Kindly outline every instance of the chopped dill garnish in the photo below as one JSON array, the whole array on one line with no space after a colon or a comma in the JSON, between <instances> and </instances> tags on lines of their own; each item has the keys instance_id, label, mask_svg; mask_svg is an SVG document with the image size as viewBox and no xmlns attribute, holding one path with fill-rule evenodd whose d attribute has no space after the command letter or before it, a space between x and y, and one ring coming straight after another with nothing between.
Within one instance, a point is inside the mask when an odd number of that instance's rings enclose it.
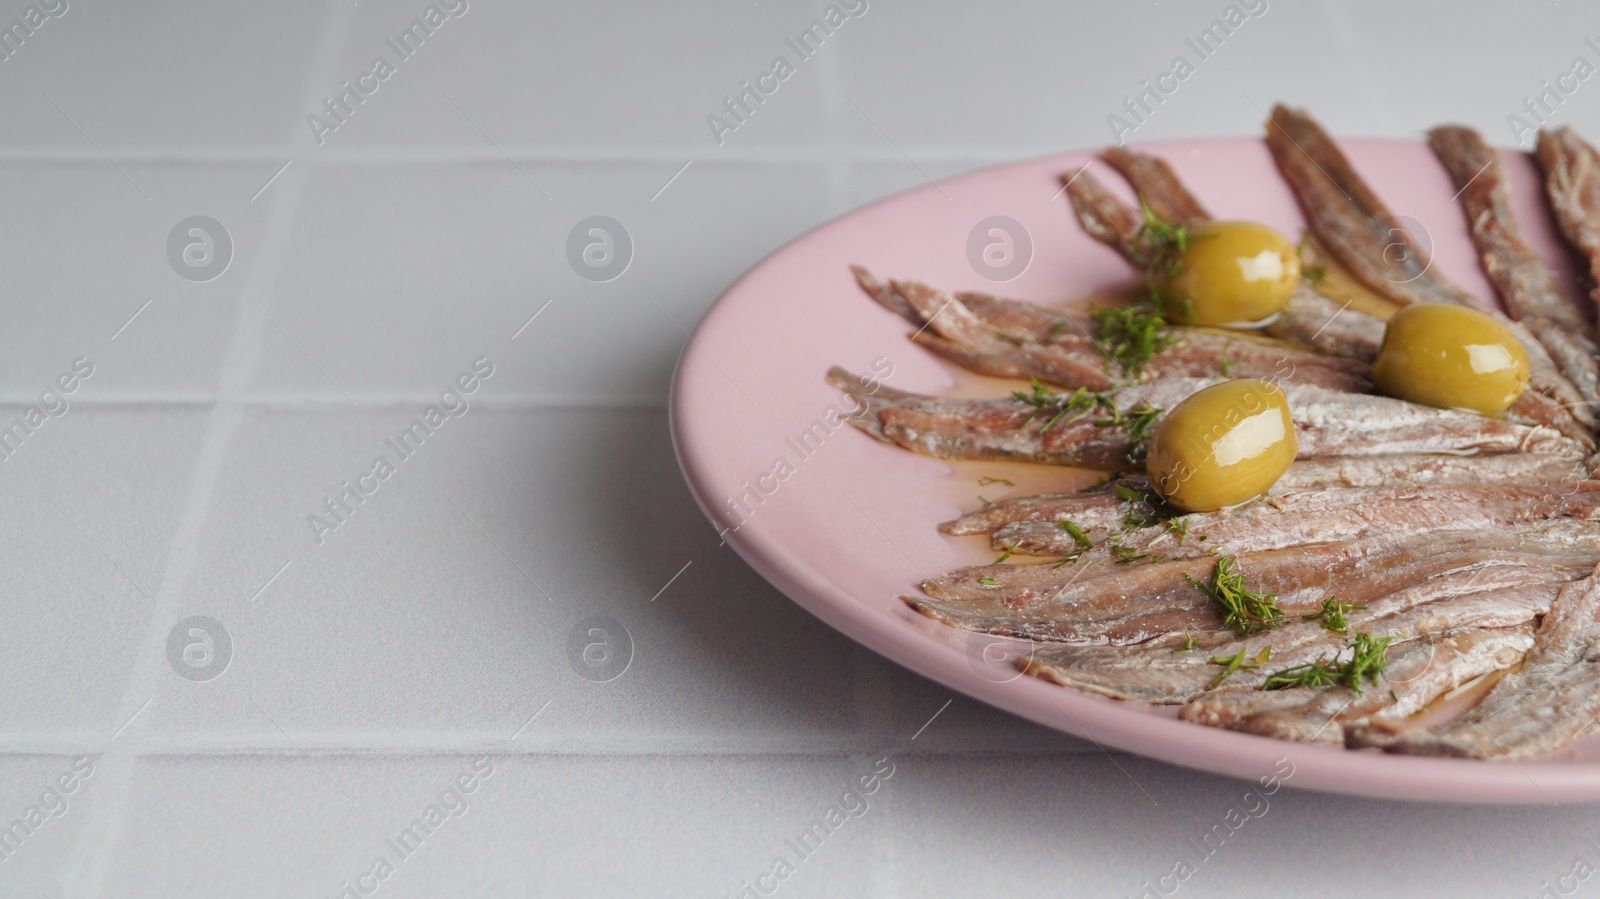
<instances>
[{"instance_id":1,"label":"chopped dill garnish","mask_svg":"<svg viewBox=\"0 0 1600 899\"><path fill-rule=\"evenodd\" d=\"M1122 523L1121 530L1114 535L1113 539L1119 538L1136 530L1157 526L1170 526L1170 518L1171 510L1166 508L1163 501L1155 494L1147 492L1127 483L1115 483L1112 488L1117 497L1128 505ZM1156 541L1162 539L1163 535L1157 537Z\"/></svg>"},{"instance_id":2,"label":"chopped dill garnish","mask_svg":"<svg viewBox=\"0 0 1600 899\"><path fill-rule=\"evenodd\" d=\"M1138 507L1134 507L1127 512L1124 517L1122 535L1135 530L1165 524L1167 520L1152 508L1146 506L1147 514L1136 514Z\"/></svg>"},{"instance_id":3,"label":"chopped dill garnish","mask_svg":"<svg viewBox=\"0 0 1600 899\"><path fill-rule=\"evenodd\" d=\"M1242 637L1283 624L1284 613L1276 606L1276 595L1257 593L1246 588L1242 574L1237 571L1235 556L1222 556L1217 559L1210 584L1201 584L1186 573L1185 578L1192 585L1211 598L1219 607L1225 624Z\"/></svg>"},{"instance_id":4,"label":"chopped dill garnish","mask_svg":"<svg viewBox=\"0 0 1600 899\"><path fill-rule=\"evenodd\" d=\"M1221 356L1221 375L1225 378L1230 378L1232 374L1233 361L1231 357L1228 353L1228 349L1231 344L1231 340L1225 343Z\"/></svg>"},{"instance_id":5,"label":"chopped dill garnish","mask_svg":"<svg viewBox=\"0 0 1600 899\"><path fill-rule=\"evenodd\" d=\"M1128 429L1130 436L1141 455L1144 449L1144 444L1152 435L1152 426L1155 420L1164 410L1160 408L1153 407L1142 401L1140 405L1128 410Z\"/></svg>"},{"instance_id":6,"label":"chopped dill garnish","mask_svg":"<svg viewBox=\"0 0 1600 899\"><path fill-rule=\"evenodd\" d=\"M1340 603L1335 596L1331 596L1323 601L1322 606L1319 612L1301 616L1302 620L1319 620L1325 629L1343 634L1348 628L1347 613L1354 610L1364 610L1367 606Z\"/></svg>"},{"instance_id":7,"label":"chopped dill garnish","mask_svg":"<svg viewBox=\"0 0 1600 899\"><path fill-rule=\"evenodd\" d=\"M1142 222L1133 239L1133 243L1148 269L1153 272L1165 265L1168 277L1177 274L1181 254L1187 249L1189 238L1187 225L1173 223L1150 207L1141 194L1140 199Z\"/></svg>"},{"instance_id":8,"label":"chopped dill garnish","mask_svg":"<svg viewBox=\"0 0 1600 899\"><path fill-rule=\"evenodd\" d=\"M1145 270L1147 292L1158 313L1167 314L1170 299L1162 294L1161 285L1180 274L1183 255L1196 235L1191 235L1186 224L1174 224L1151 208L1141 196L1140 201L1143 220L1133 239L1135 253ZM1186 297L1180 299L1183 319L1191 321L1196 317L1192 301Z\"/></svg>"},{"instance_id":9,"label":"chopped dill garnish","mask_svg":"<svg viewBox=\"0 0 1600 899\"><path fill-rule=\"evenodd\" d=\"M1161 522L1168 532L1178 536L1180 546L1185 545L1188 534L1188 523L1186 518L1176 518L1166 519Z\"/></svg>"},{"instance_id":10,"label":"chopped dill garnish","mask_svg":"<svg viewBox=\"0 0 1600 899\"><path fill-rule=\"evenodd\" d=\"M1133 486L1121 482L1113 484L1113 491L1119 498L1125 502L1133 503L1146 502L1146 495Z\"/></svg>"},{"instance_id":11,"label":"chopped dill garnish","mask_svg":"<svg viewBox=\"0 0 1600 899\"><path fill-rule=\"evenodd\" d=\"M981 585L988 586L997 586L1001 583L995 579L987 577L980 577L978 581Z\"/></svg>"},{"instance_id":12,"label":"chopped dill garnish","mask_svg":"<svg viewBox=\"0 0 1600 899\"><path fill-rule=\"evenodd\" d=\"M1095 403L1096 395L1089 393L1086 388L1081 387L1071 394L1064 394L1052 390L1035 378L1031 380L1031 392L1013 391L1013 398L1034 407L1035 411L1012 429L1021 428L1046 411L1056 413L1038 430L1042 433L1067 416L1066 420L1070 422L1087 415Z\"/></svg>"},{"instance_id":13,"label":"chopped dill garnish","mask_svg":"<svg viewBox=\"0 0 1600 899\"><path fill-rule=\"evenodd\" d=\"M1083 549L1091 549L1093 545L1088 535L1080 526L1070 520L1064 518L1057 521L1057 526L1068 533L1076 544Z\"/></svg>"},{"instance_id":14,"label":"chopped dill garnish","mask_svg":"<svg viewBox=\"0 0 1600 899\"><path fill-rule=\"evenodd\" d=\"M1301 240L1297 246L1297 250L1301 263L1302 278L1313 285L1319 284L1326 275L1326 267L1317 248L1312 242L1310 230L1302 231Z\"/></svg>"},{"instance_id":15,"label":"chopped dill garnish","mask_svg":"<svg viewBox=\"0 0 1600 899\"><path fill-rule=\"evenodd\" d=\"M1066 565L1075 563L1083 556L1083 551L1079 551L1065 556L1050 565L1051 569L1057 569Z\"/></svg>"},{"instance_id":16,"label":"chopped dill garnish","mask_svg":"<svg viewBox=\"0 0 1600 899\"><path fill-rule=\"evenodd\" d=\"M1137 548L1114 543L1108 546L1117 563L1128 564L1151 558L1148 554L1140 554Z\"/></svg>"},{"instance_id":17,"label":"chopped dill garnish","mask_svg":"<svg viewBox=\"0 0 1600 899\"><path fill-rule=\"evenodd\" d=\"M1135 464L1142 464L1148 449L1148 441L1152 434L1152 425L1164 410L1150 405L1142 399L1139 404L1127 410L1119 410L1112 399L1104 395L1096 395L1094 399L1095 405L1107 411L1108 417L1094 421L1095 427L1108 427L1121 426L1127 430L1130 442L1128 460Z\"/></svg>"},{"instance_id":18,"label":"chopped dill garnish","mask_svg":"<svg viewBox=\"0 0 1600 899\"><path fill-rule=\"evenodd\" d=\"M1013 543L1011 546L1006 548L1003 552L996 560L994 564L999 564L1007 561L1017 548L1020 543Z\"/></svg>"},{"instance_id":19,"label":"chopped dill garnish","mask_svg":"<svg viewBox=\"0 0 1600 899\"><path fill-rule=\"evenodd\" d=\"M1071 323L1070 319L1061 319L1054 324L1050 329L1047 336L1051 339L1056 338Z\"/></svg>"},{"instance_id":20,"label":"chopped dill garnish","mask_svg":"<svg viewBox=\"0 0 1600 899\"><path fill-rule=\"evenodd\" d=\"M1247 662L1247 648L1241 647L1235 656L1211 657L1208 661L1214 665L1222 666L1222 670L1206 685L1206 690L1214 689L1239 670L1254 669L1260 668L1258 664Z\"/></svg>"},{"instance_id":21,"label":"chopped dill garnish","mask_svg":"<svg viewBox=\"0 0 1600 899\"><path fill-rule=\"evenodd\" d=\"M1352 657L1345 670L1345 685L1354 690L1360 691L1359 682L1364 679L1375 684L1386 665L1386 650L1394 636L1373 637L1364 632L1357 632L1351 642Z\"/></svg>"},{"instance_id":22,"label":"chopped dill garnish","mask_svg":"<svg viewBox=\"0 0 1600 899\"><path fill-rule=\"evenodd\" d=\"M985 476L978 479L978 486L986 486L994 484L1001 484L1009 486L1015 486L1014 482L1006 479Z\"/></svg>"},{"instance_id":23,"label":"chopped dill garnish","mask_svg":"<svg viewBox=\"0 0 1600 899\"><path fill-rule=\"evenodd\" d=\"M1365 680L1375 685L1386 664L1386 650L1393 636L1373 637L1364 632L1357 632L1348 645L1351 657L1343 663L1325 658L1284 669L1268 676L1260 689L1273 690L1303 686L1314 687L1339 684L1358 693L1362 691L1361 681Z\"/></svg>"},{"instance_id":24,"label":"chopped dill garnish","mask_svg":"<svg viewBox=\"0 0 1600 899\"><path fill-rule=\"evenodd\" d=\"M1338 667L1320 659L1318 661L1290 667L1269 675L1260 687L1261 690L1275 690L1296 687L1313 687L1330 686L1339 682L1340 676Z\"/></svg>"},{"instance_id":25,"label":"chopped dill garnish","mask_svg":"<svg viewBox=\"0 0 1600 899\"><path fill-rule=\"evenodd\" d=\"M1029 341L1026 337L1017 335L1002 329L997 329L994 334L1001 339L1019 346L1022 346Z\"/></svg>"},{"instance_id":26,"label":"chopped dill garnish","mask_svg":"<svg viewBox=\"0 0 1600 899\"><path fill-rule=\"evenodd\" d=\"M1184 635L1185 641L1182 647L1172 650L1172 654L1181 654L1191 652L1198 648L1198 639L1191 633L1186 631Z\"/></svg>"},{"instance_id":27,"label":"chopped dill garnish","mask_svg":"<svg viewBox=\"0 0 1600 899\"><path fill-rule=\"evenodd\" d=\"M1137 377L1146 363L1156 354L1175 342L1159 310L1144 305L1098 309L1091 314L1096 326L1096 343L1107 356L1109 362L1115 362L1127 377Z\"/></svg>"},{"instance_id":28,"label":"chopped dill garnish","mask_svg":"<svg viewBox=\"0 0 1600 899\"><path fill-rule=\"evenodd\" d=\"M985 507L994 503L980 494L977 497Z\"/></svg>"}]
</instances>

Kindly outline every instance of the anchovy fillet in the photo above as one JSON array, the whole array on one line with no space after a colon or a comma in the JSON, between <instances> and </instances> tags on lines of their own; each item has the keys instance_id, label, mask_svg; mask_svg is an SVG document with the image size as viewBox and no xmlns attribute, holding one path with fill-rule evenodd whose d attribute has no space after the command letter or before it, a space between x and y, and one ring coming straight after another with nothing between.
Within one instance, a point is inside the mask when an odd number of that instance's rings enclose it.
<instances>
[{"instance_id":1,"label":"anchovy fillet","mask_svg":"<svg viewBox=\"0 0 1600 899\"><path fill-rule=\"evenodd\" d=\"M1583 465L1569 458L1521 453L1468 456L1436 454L1401 454L1367 457L1334 457L1295 461L1269 492L1269 496L1299 490L1425 486L1435 487L1528 485L1566 492L1590 476ZM939 526L941 532L954 536L989 535L1011 522L1070 520L1086 529L1097 527L1116 531L1130 512L1154 512L1150 509L1132 509L1107 485L1075 493L1023 496L997 501ZM1121 483L1146 496L1150 489L1144 477L1127 477Z\"/></svg>"},{"instance_id":2,"label":"anchovy fillet","mask_svg":"<svg viewBox=\"0 0 1600 899\"><path fill-rule=\"evenodd\" d=\"M1233 377L1271 378L1363 393L1372 390L1368 366L1354 360L1323 355L1256 333L1197 327L1165 327L1172 343L1154 354L1133 373L1108 354L1097 337L1098 325L1091 316L978 293L951 294L913 281L878 282L864 267L851 267L862 289L883 306L918 326L912 341L977 373L998 377L1031 378L1066 387L1103 390L1130 380L1152 380L1168 377L1209 377L1218 375L1226 363Z\"/></svg>"},{"instance_id":3,"label":"anchovy fillet","mask_svg":"<svg viewBox=\"0 0 1600 899\"><path fill-rule=\"evenodd\" d=\"M1298 198L1311 229L1332 256L1374 290L1400 303L1441 302L1476 308L1498 318L1523 342L1530 364L1530 387L1513 407L1519 413L1575 436L1591 434L1598 419L1580 391L1558 368L1542 344L1526 328L1483 303L1432 269L1412 238L1360 177L1328 134L1307 113L1279 105L1274 107L1267 129L1267 143L1281 172Z\"/></svg>"},{"instance_id":4,"label":"anchovy fillet","mask_svg":"<svg viewBox=\"0 0 1600 899\"><path fill-rule=\"evenodd\" d=\"M1347 732L1347 746L1375 746L1394 753L1516 760L1551 754L1590 730L1600 718L1600 577L1592 576L1564 587L1541 623L1521 668L1505 676L1481 701L1456 720L1437 727L1396 727L1379 722Z\"/></svg>"},{"instance_id":5,"label":"anchovy fillet","mask_svg":"<svg viewBox=\"0 0 1600 899\"><path fill-rule=\"evenodd\" d=\"M1217 560L1211 557L1120 565L1103 556L1064 566L1000 564L966 567L921 582L924 597L901 597L914 610L960 629L1056 643L1133 644L1174 634L1216 632L1222 623L1213 599L1189 582L1209 583ZM1249 590L1275 595L1284 613L1313 613L1330 594L1356 604L1449 572L1504 565L1529 565L1553 570L1576 567L1587 570L1600 561L1600 522L1566 520L1479 531L1449 531L1407 535L1375 535L1349 540L1237 554L1235 563Z\"/></svg>"},{"instance_id":6,"label":"anchovy fillet","mask_svg":"<svg viewBox=\"0 0 1600 899\"><path fill-rule=\"evenodd\" d=\"M1131 529L1114 538L1121 549L1185 559L1204 554L1236 553L1355 538L1371 534L1415 534L1433 531L1476 529L1572 517L1589 519L1600 513L1600 481L1573 482L1570 492L1547 485L1513 485L1438 487L1339 488L1279 493L1228 509L1177 516L1162 524ZM1083 549L1076 537L1060 523L1066 521L1081 529L1084 525L1064 513L1051 518L1014 521L998 526L991 534L993 546L1031 555L1068 555ZM1121 521L1101 514L1094 517L1088 537L1097 544L1120 530ZM1121 507L1125 519L1149 517L1157 511L1142 503Z\"/></svg>"},{"instance_id":7,"label":"anchovy fillet","mask_svg":"<svg viewBox=\"0 0 1600 899\"><path fill-rule=\"evenodd\" d=\"M1242 689L1219 690L1191 701L1179 710L1181 720L1295 741L1344 745L1346 722L1401 721L1423 710L1430 702L1475 678L1516 665L1533 642L1532 625L1505 628L1472 628L1448 631L1390 649L1385 668L1374 683L1363 684L1359 692L1343 686L1296 688L1268 691Z\"/></svg>"},{"instance_id":8,"label":"anchovy fillet","mask_svg":"<svg viewBox=\"0 0 1600 899\"><path fill-rule=\"evenodd\" d=\"M1590 266L1590 279L1594 285L1589 295L1593 303L1600 307L1600 153L1568 126L1540 130L1534 154L1545 176L1545 189L1558 226L1569 243L1579 251Z\"/></svg>"},{"instance_id":9,"label":"anchovy fillet","mask_svg":"<svg viewBox=\"0 0 1600 899\"><path fill-rule=\"evenodd\" d=\"M1111 147L1101 152L1101 158L1119 172L1146 204L1162 217L1175 224L1197 224L1209 220L1211 216L1197 198L1183 185L1170 165L1161 158L1120 147Z\"/></svg>"},{"instance_id":10,"label":"anchovy fillet","mask_svg":"<svg viewBox=\"0 0 1600 899\"><path fill-rule=\"evenodd\" d=\"M1126 469L1138 454L1127 427L1100 425L1107 420L1097 407L1061 417L1018 399L938 398L879 386L871 394L864 390L860 378L836 367L829 372L828 383L851 394L866 408L849 419L852 424L881 440L926 455L945 458L1029 461L1115 471ZM1549 429L1490 419L1470 413L1436 409L1386 397L1348 393L1290 383L1280 385L1286 395L1298 442L1298 459L1434 452L1533 453L1582 458L1587 448ZM1141 408L1168 410L1199 389L1221 381L1202 379L1170 379L1123 387L1098 394L1124 413Z\"/></svg>"},{"instance_id":11,"label":"anchovy fillet","mask_svg":"<svg viewBox=\"0 0 1600 899\"><path fill-rule=\"evenodd\" d=\"M1429 143L1454 180L1483 269L1495 287L1510 316L1524 324L1550 354L1557 367L1573 383L1591 409L1600 408L1600 363L1596 362L1591 309L1565 296L1539 254L1528 244L1511 208L1509 175L1500 156L1475 130L1460 126L1442 126L1429 131Z\"/></svg>"},{"instance_id":12,"label":"anchovy fillet","mask_svg":"<svg viewBox=\"0 0 1600 899\"><path fill-rule=\"evenodd\" d=\"M1231 688L1259 688L1273 672L1320 661L1336 663L1347 648L1347 636L1328 630L1316 621L1296 620L1259 637L1204 644L1189 652L1176 653L1165 643L1147 648L1049 647L1028 654L1018 661L1025 672L1058 684L1115 698L1158 704L1188 703L1203 696L1216 685L1223 666L1215 660L1239 658L1254 667L1241 667L1222 682ZM1513 627L1529 624L1549 609L1563 586L1582 574L1527 567L1498 569L1474 582L1471 572L1438 577L1366 603L1370 612L1351 625L1372 634L1392 637L1394 648L1429 634L1470 627ZM1370 610L1392 606L1376 616Z\"/></svg>"}]
</instances>

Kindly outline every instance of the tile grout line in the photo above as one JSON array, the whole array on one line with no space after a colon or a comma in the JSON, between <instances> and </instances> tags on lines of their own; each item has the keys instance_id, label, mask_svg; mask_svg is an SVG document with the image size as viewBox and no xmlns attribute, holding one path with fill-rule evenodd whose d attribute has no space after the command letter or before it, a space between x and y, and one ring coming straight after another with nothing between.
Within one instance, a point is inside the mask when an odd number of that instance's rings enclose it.
<instances>
[{"instance_id":1,"label":"tile grout line","mask_svg":"<svg viewBox=\"0 0 1600 899\"><path fill-rule=\"evenodd\" d=\"M392 742L340 740L318 742L302 737L291 743L280 731L270 741L250 734L231 742L217 741L205 746L174 741L145 742L137 754L140 758L205 759L259 758L298 762L310 757L364 758L398 760L490 754L528 759L574 757L593 758L664 758L690 756L726 759L768 759L788 757L833 758L850 757L853 762L872 762L886 753L883 740L798 742L793 736L778 736L737 744L703 742L707 737L648 738L649 745L630 746L611 736L550 738L533 744L524 736L516 747L508 747L504 732L480 734L470 738L430 740L409 735L392 738ZM918 757L967 758L1000 754L1103 759L1101 751L1086 743L1087 749L1060 744L1052 736L1014 740L1002 738L916 748ZM106 741L101 740L43 745L31 750L0 752L0 760L94 754ZM1111 756L1123 759L1140 759L1136 753L1110 749Z\"/></svg>"},{"instance_id":2,"label":"tile grout line","mask_svg":"<svg viewBox=\"0 0 1600 899\"><path fill-rule=\"evenodd\" d=\"M569 399L532 396L502 395L494 398L473 398L472 407L500 411L551 411L602 410L666 412L668 407L665 401L635 398L579 398ZM221 402L221 396L170 395L165 397L153 395L120 397L102 394L93 399L73 399L71 408L108 412L157 408L202 408L215 406ZM315 397L269 394L259 394L250 397L232 396L226 401L239 408L315 414L349 412L349 400L328 395ZM369 411L402 409L413 410L438 402L438 394L361 393L361 407ZM0 409L29 406L38 403L37 396L0 396Z\"/></svg>"},{"instance_id":3,"label":"tile grout line","mask_svg":"<svg viewBox=\"0 0 1600 899\"><path fill-rule=\"evenodd\" d=\"M288 173L266 200L267 208L258 258L235 296L236 320L218 377L218 398L207 418L182 513L167 554L165 567L151 604L149 625L134 660L120 705L123 710L146 705L158 693L165 660L164 646L180 591L195 566L199 544L227 458L226 452L243 420L243 408L231 399L246 390L259 362L267 321L253 310L257 298L269 304L272 281L293 232L292 226L305 186L305 169ZM111 863L131 816L139 750L120 751L110 744L99 756L105 775L101 791L110 793L102 810L88 819L79 833L65 886L71 895L104 895ZM318 36L307 78L306 97L335 70L335 60L352 24L354 5L333 4Z\"/></svg>"},{"instance_id":4,"label":"tile grout line","mask_svg":"<svg viewBox=\"0 0 1600 899\"><path fill-rule=\"evenodd\" d=\"M821 92L820 102L827 135L826 157L823 161L827 183L830 215L840 214L848 207L850 183L854 169L854 162L846 148L843 109L841 102L844 92L844 76L842 62L839 58L842 48L835 45L833 52L822 54L818 59L818 73Z\"/></svg>"},{"instance_id":5,"label":"tile grout line","mask_svg":"<svg viewBox=\"0 0 1600 899\"><path fill-rule=\"evenodd\" d=\"M295 159L299 167L325 169L392 166L505 165L508 158L515 164L586 167L681 165L686 158L705 166L745 167L771 165L819 165L842 159L849 162L905 162L905 153L869 146L849 146L842 136L835 143L804 145L797 149L782 147L723 148L713 155L696 144L672 148L642 147L558 150L512 147L506 154L472 149L393 148L374 150L334 150L322 155ZM987 164L1002 164L1035 157L1090 152L1084 148L1041 143L1036 145L968 146L902 144L917 159L936 163L977 160ZM149 154L135 148L118 149L118 157L133 166L202 166L277 165L284 157L283 151L223 150L201 154ZM22 151L0 148L0 164L24 166L86 166L109 168L98 154L65 149L46 151ZM1250 137L1243 132L1217 139Z\"/></svg>"}]
</instances>

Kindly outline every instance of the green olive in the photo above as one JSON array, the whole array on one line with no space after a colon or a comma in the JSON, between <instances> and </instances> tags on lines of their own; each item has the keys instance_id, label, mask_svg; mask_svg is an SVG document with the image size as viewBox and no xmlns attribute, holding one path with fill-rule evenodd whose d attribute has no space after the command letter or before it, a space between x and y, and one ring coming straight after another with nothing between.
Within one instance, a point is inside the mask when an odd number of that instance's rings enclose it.
<instances>
[{"instance_id":1,"label":"green olive","mask_svg":"<svg viewBox=\"0 0 1600 899\"><path fill-rule=\"evenodd\" d=\"M1204 222L1189 228L1184 248L1176 257L1176 269L1162 280L1168 318L1175 323L1212 326L1253 324L1280 312L1302 277L1298 249L1279 233L1263 224L1241 221Z\"/></svg>"},{"instance_id":2,"label":"green olive","mask_svg":"<svg viewBox=\"0 0 1600 899\"><path fill-rule=\"evenodd\" d=\"M1170 504L1189 512L1211 511L1235 505L1265 493L1290 466L1298 450L1286 396L1275 384L1255 379L1234 379L1199 390L1178 404L1156 425L1147 456L1147 471L1152 488Z\"/></svg>"},{"instance_id":3,"label":"green olive","mask_svg":"<svg viewBox=\"0 0 1600 899\"><path fill-rule=\"evenodd\" d=\"M1491 315L1470 308L1437 303L1421 303L1402 308L1389 319L1380 350L1372 366L1373 380L1381 391L1395 397L1432 406L1473 411L1490 417L1501 414L1515 402L1529 382L1529 363L1524 345L1507 327Z\"/></svg>"}]
</instances>

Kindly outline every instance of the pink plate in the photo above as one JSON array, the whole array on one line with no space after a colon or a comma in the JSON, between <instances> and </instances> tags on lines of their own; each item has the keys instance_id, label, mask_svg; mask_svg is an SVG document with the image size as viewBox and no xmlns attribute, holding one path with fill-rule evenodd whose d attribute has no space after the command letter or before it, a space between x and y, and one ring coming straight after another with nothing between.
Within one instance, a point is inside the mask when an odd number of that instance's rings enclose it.
<instances>
[{"instance_id":1,"label":"pink plate","mask_svg":"<svg viewBox=\"0 0 1600 899\"><path fill-rule=\"evenodd\" d=\"M1125 263L1081 232L1060 189L1059 174L1079 171L1093 156L1079 152L979 171L883 200L818 228L775 252L736 282L707 313L680 359L671 396L672 430L680 464L700 506L748 563L801 606L849 637L910 669L989 704L1100 744L1195 768L1251 779L1292 769L1291 786L1393 798L1442 801L1562 803L1600 799L1600 742L1593 736L1560 758L1522 764L1405 757L1297 744L1180 722L1169 712L1092 696L1016 674L995 639L968 635L919 616L898 600L926 576L994 558L983 539L943 537L934 526L976 506L981 491L990 499L1085 483L1079 473L1042 470L1018 479L1019 466L947 463L879 444L836 419L853 407L822 380L831 364L882 377L893 387L922 392L1002 395L1014 385L974 379L907 341L911 327L862 295L847 266L863 264L876 274L1036 301L1061 301L1131 281ZM1345 151L1390 207L1431 240L1434 265L1480 297L1493 295L1476 262L1449 178L1425 145L1414 142L1346 141ZM1304 219L1260 140L1232 139L1154 145L1217 217L1258 220L1298 236ZM1524 153L1507 153L1522 227L1565 279L1573 268L1540 199L1536 169ZM1102 181L1131 199L1122 182L1101 163L1093 164ZM1018 482L978 487L985 473Z\"/></svg>"}]
</instances>

